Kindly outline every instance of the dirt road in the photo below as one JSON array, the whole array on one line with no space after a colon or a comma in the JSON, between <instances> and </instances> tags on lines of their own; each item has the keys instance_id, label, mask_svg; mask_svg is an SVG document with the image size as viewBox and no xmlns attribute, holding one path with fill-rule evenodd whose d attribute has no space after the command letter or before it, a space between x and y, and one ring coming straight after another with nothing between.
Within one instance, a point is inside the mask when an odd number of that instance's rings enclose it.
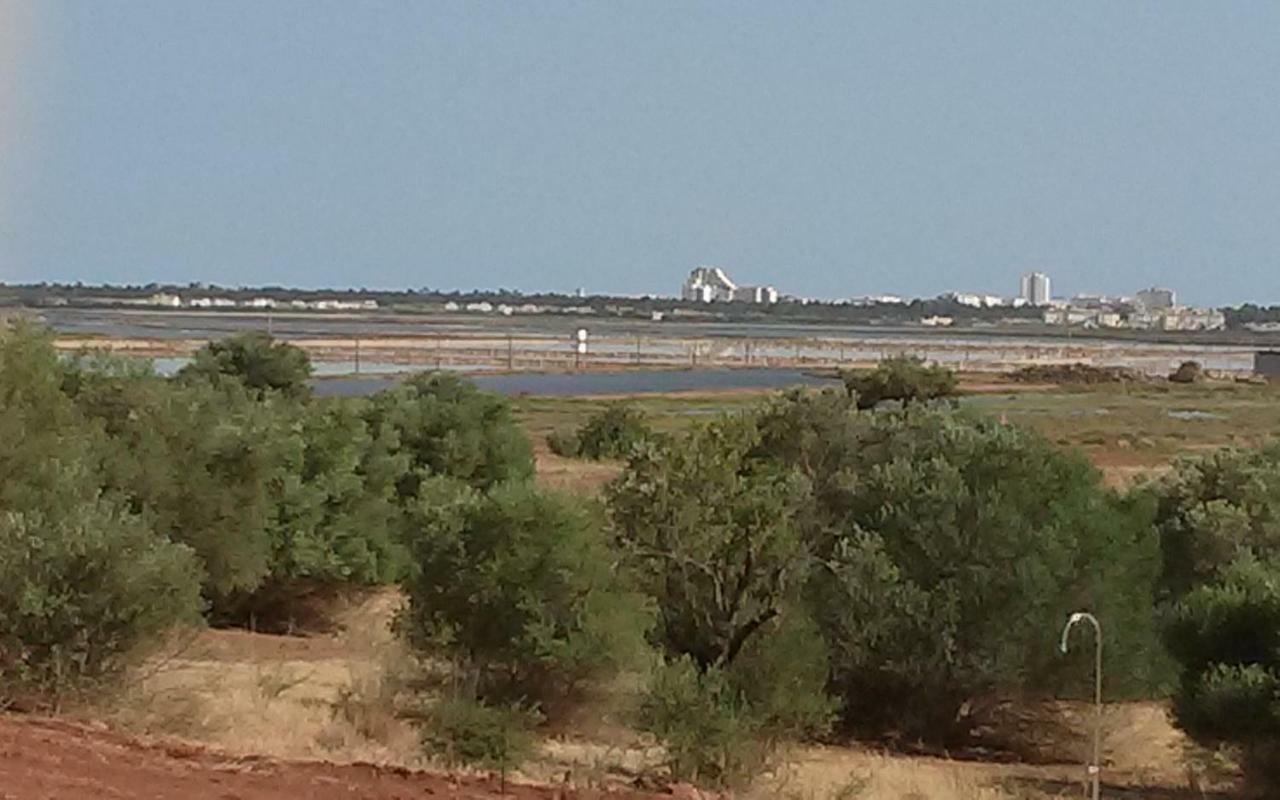
<instances>
[{"instance_id":1,"label":"dirt road","mask_svg":"<svg viewBox=\"0 0 1280 800\"><path fill-rule=\"evenodd\" d=\"M630 792L599 793L595 791L543 786L508 785L503 795L497 778L457 777L361 764L348 765L230 757L187 744L145 743L117 733L56 719L0 715L0 800L312 800L408 800L412 798L438 798L442 800L488 800L501 797L524 800L652 800L658 795Z\"/></svg>"}]
</instances>

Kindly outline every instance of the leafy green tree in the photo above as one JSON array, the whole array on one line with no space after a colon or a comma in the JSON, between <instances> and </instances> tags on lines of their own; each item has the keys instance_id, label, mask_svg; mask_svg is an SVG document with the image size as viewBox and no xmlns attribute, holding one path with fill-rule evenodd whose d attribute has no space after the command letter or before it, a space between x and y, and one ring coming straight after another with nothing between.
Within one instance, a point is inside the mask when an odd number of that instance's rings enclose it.
<instances>
[{"instance_id":1,"label":"leafy green tree","mask_svg":"<svg viewBox=\"0 0 1280 800\"><path fill-rule=\"evenodd\" d=\"M231 379L260 394L273 390L293 399L306 398L310 393L309 380L312 373L311 361L305 351L294 345L279 341L262 332L250 332L231 336L219 341L210 342L195 353L191 362L178 373L181 380L201 380L220 385Z\"/></svg>"},{"instance_id":2,"label":"leafy green tree","mask_svg":"<svg viewBox=\"0 0 1280 800\"><path fill-rule=\"evenodd\" d=\"M860 413L831 394L787 397L763 412L757 457L779 459L809 475L817 502L803 519L818 566L806 588L813 613L828 640L835 692L841 697L848 726L875 734L891 730L935 740L964 736L972 722L962 710L981 710L983 700L1012 692L1082 690L1063 675L1089 673L1085 665L1056 657L1054 640L1067 613L1086 608L1105 618L1111 674L1125 676L1112 692L1142 692L1163 677L1152 599L1158 558L1149 502L1123 499L1103 487L1098 473L1082 456L1061 452L1033 433L947 410L915 408L889 413Z\"/></svg>"},{"instance_id":3,"label":"leafy green tree","mask_svg":"<svg viewBox=\"0 0 1280 800\"><path fill-rule=\"evenodd\" d=\"M269 525L288 462L300 460L303 442L290 423L290 406L281 398L258 398L244 387L232 382L217 386L202 382L175 382L152 376L133 376L83 369L68 383L75 386L74 403L106 433L102 486L125 497L134 513L143 514L157 532L194 549L204 569L206 596L216 602L234 593L256 590L271 572L273 553Z\"/></svg>"},{"instance_id":4,"label":"leafy green tree","mask_svg":"<svg viewBox=\"0 0 1280 800\"><path fill-rule=\"evenodd\" d=\"M599 521L575 498L542 491L527 483L505 483L482 493L451 477L427 479L411 512L410 574L403 584L408 603L398 623L409 643L425 652L449 656L472 690L459 694L489 701L550 702L566 698L583 680L635 662L647 623L643 600L620 585Z\"/></svg>"},{"instance_id":5,"label":"leafy green tree","mask_svg":"<svg viewBox=\"0 0 1280 800\"><path fill-rule=\"evenodd\" d=\"M408 460L408 467L396 485L399 497L406 502L416 496L420 482L435 475L453 477L481 489L504 482L530 479L534 472L533 454L527 438L514 419L509 404L500 396L480 391L471 383L452 374L422 372L371 398L365 417L375 438L396 442L396 447Z\"/></svg>"},{"instance_id":6,"label":"leafy green tree","mask_svg":"<svg viewBox=\"0 0 1280 800\"><path fill-rule=\"evenodd\" d=\"M954 372L940 365L928 365L920 358L903 355L883 359L875 369L867 371L847 371L842 375L848 394L856 398L859 409L870 409L887 400L896 400L906 404L950 397L956 393L957 381Z\"/></svg>"},{"instance_id":7,"label":"leafy green tree","mask_svg":"<svg viewBox=\"0 0 1280 800\"><path fill-rule=\"evenodd\" d=\"M720 785L738 783L763 768L778 742L826 730L833 710L825 690L828 675L825 645L798 597L810 567L810 555L797 521L811 498L808 482L795 470L749 457L760 436L751 418L724 418L681 437L644 443L635 450L624 473L607 491L615 540L641 587L655 600L659 615L655 638L665 658L643 695L639 724L664 742L674 775Z\"/></svg>"},{"instance_id":8,"label":"leafy green tree","mask_svg":"<svg viewBox=\"0 0 1280 800\"><path fill-rule=\"evenodd\" d=\"M295 429L303 447L290 450L275 492L275 504L268 526L272 544L271 581L300 580L373 584L397 581L406 565L406 556L399 540L400 511L396 504L395 481L404 472L407 460L389 453L371 435L361 415L363 408L359 401L333 398L297 408ZM394 458L399 463L381 463Z\"/></svg>"},{"instance_id":9,"label":"leafy green tree","mask_svg":"<svg viewBox=\"0 0 1280 800\"><path fill-rule=\"evenodd\" d=\"M810 498L809 485L798 472L748 458L759 437L750 418L726 418L663 445L651 445L638 451L607 494L616 540L646 592L656 599L659 611L659 639L669 654L690 656L700 668L729 664L760 629L781 614L807 575L809 552L794 521Z\"/></svg>"},{"instance_id":10,"label":"leafy green tree","mask_svg":"<svg viewBox=\"0 0 1280 800\"><path fill-rule=\"evenodd\" d=\"M1263 557L1280 552L1280 444L1257 449L1223 449L1198 458L1180 460L1169 476L1150 489L1157 501L1156 521L1164 562L1162 587L1165 598L1175 599L1200 584L1212 580L1241 554L1248 553Z\"/></svg>"}]
</instances>

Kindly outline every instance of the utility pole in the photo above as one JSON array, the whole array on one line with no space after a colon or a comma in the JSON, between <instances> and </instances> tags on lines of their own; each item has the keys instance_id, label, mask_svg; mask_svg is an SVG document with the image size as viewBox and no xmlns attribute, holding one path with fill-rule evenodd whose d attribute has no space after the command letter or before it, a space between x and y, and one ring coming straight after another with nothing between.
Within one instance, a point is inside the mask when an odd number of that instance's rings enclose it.
<instances>
[{"instance_id":1,"label":"utility pole","mask_svg":"<svg viewBox=\"0 0 1280 800\"><path fill-rule=\"evenodd\" d=\"M1062 632L1060 647L1063 654L1068 653L1068 638L1072 627L1081 622L1088 622L1093 626L1095 639L1095 704L1092 763L1087 765L1087 773L1091 780L1093 800L1099 800L1100 794L1102 699L1102 631L1100 623L1093 614L1086 612L1075 612L1069 618Z\"/></svg>"}]
</instances>

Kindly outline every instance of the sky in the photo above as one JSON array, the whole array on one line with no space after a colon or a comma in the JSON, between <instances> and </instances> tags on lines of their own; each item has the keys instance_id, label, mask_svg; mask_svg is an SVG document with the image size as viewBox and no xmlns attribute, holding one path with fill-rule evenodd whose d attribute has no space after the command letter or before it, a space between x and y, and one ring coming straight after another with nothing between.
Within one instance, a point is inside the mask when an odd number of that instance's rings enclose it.
<instances>
[{"instance_id":1,"label":"sky","mask_svg":"<svg viewBox=\"0 0 1280 800\"><path fill-rule=\"evenodd\" d=\"M659 0L580 2L245 0L0 0L0 280L457 289L475 288L673 294L694 265L719 264L741 283L772 283L785 293L830 298L886 293L929 296L950 290L1014 294L1023 271L1047 271L1057 293L1128 293L1152 284L1173 286L1188 303L1280 302L1280 2L912 2L666 2Z\"/></svg>"}]
</instances>

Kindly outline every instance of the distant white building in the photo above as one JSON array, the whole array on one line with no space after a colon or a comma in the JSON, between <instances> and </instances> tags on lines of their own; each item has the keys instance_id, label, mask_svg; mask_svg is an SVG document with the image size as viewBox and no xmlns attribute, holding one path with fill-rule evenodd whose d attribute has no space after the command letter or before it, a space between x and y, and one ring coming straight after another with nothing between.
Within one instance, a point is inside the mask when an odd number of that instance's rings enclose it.
<instances>
[{"instance_id":1,"label":"distant white building","mask_svg":"<svg viewBox=\"0 0 1280 800\"><path fill-rule=\"evenodd\" d=\"M181 307L182 303L181 299L178 295L167 293L158 293L150 296L148 300L149 304L156 306L175 308Z\"/></svg>"},{"instance_id":2,"label":"distant white building","mask_svg":"<svg viewBox=\"0 0 1280 800\"><path fill-rule=\"evenodd\" d=\"M1153 311L1138 311L1130 315L1130 326L1139 329L1153 329L1165 331L1188 331L1219 330L1225 327L1225 315L1216 309L1180 307L1175 307Z\"/></svg>"},{"instance_id":3,"label":"distant white building","mask_svg":"<svg viewBox=\"0 0 1280 800\"><path fill-rule=\"evenodd\" d=\"M778 302L778 293L773 286L739 286L730 279L722 268L710 266L702 266L694 269L682 286L681 297L686 301L703 303L720 302L743 302L761 304L771 304Z\"/></svg>"},{"instance_id":4,"label":"distant white building","mask_svg":"<svg viewBox=\"0 0 1280 800\"><path fill-rule=\"evenodd\" d=\"M958 304L969 307L978 308L989 308L1002 307L1008 305L1008 301L1005 298L993 295L974 294L966 293L952 293L948 296Z\"/></svg>"},{"instance_id":5,"label":"distant white building","mask_svg":"<svg viewBox=\"0 0 1280 800\"><path fill-rule=\"evenodd\" d=\"M1048 305L1051 297L1051 283L1048 275L1040 272L1031 272L1021 275L1019 296L1029 305L1038 306Z\"/></svg>"},{"instance_id":6,"label":"distant white building","mask_svg":"<svg viewBox=\"0 0 1280 800\"><path fill-rule=\"evenodd\" d=\"M1053 307L1046 310L1043 315L1043 321L1049 325L1072 326L1082 325L1087 326L1097 326L1100 314L1098 310L1063 306L1065 307Z\"/></svg>"},{"instance_id":7,"label":"distant white building","mask_svg":"<svg viewBox=\"0 0 1280 800\"><path fill-rule=\"evenodd\" d=\"M741 286L734 289L731 295L731 299L736 302L743 302L761 304L775 304L778 300L778 291L772 286Z\"/></svg>"},{"instance_id":8,"label":"distant white building","mask_svg":"<svg viewBox=\"0 0 1280 800\"><path fill-rule=\"evenodd\" d=\"M1133 300L1135 306L1142 310L1155 311L1176 308L1176 294L1173 289L1152 287L1135 293Z\"/></svg>"},{"instance_id":9,"label":"distant white building","mask_svg":"<svg viewBox=\"0 0 1280 800\"><path fill-rule=\"evenodd\" d=\"M229 298L198 297L189 300L187 304L191 307L198 308L231 307L235 305L235 302Z\"/></svg>"}]
</instances>

